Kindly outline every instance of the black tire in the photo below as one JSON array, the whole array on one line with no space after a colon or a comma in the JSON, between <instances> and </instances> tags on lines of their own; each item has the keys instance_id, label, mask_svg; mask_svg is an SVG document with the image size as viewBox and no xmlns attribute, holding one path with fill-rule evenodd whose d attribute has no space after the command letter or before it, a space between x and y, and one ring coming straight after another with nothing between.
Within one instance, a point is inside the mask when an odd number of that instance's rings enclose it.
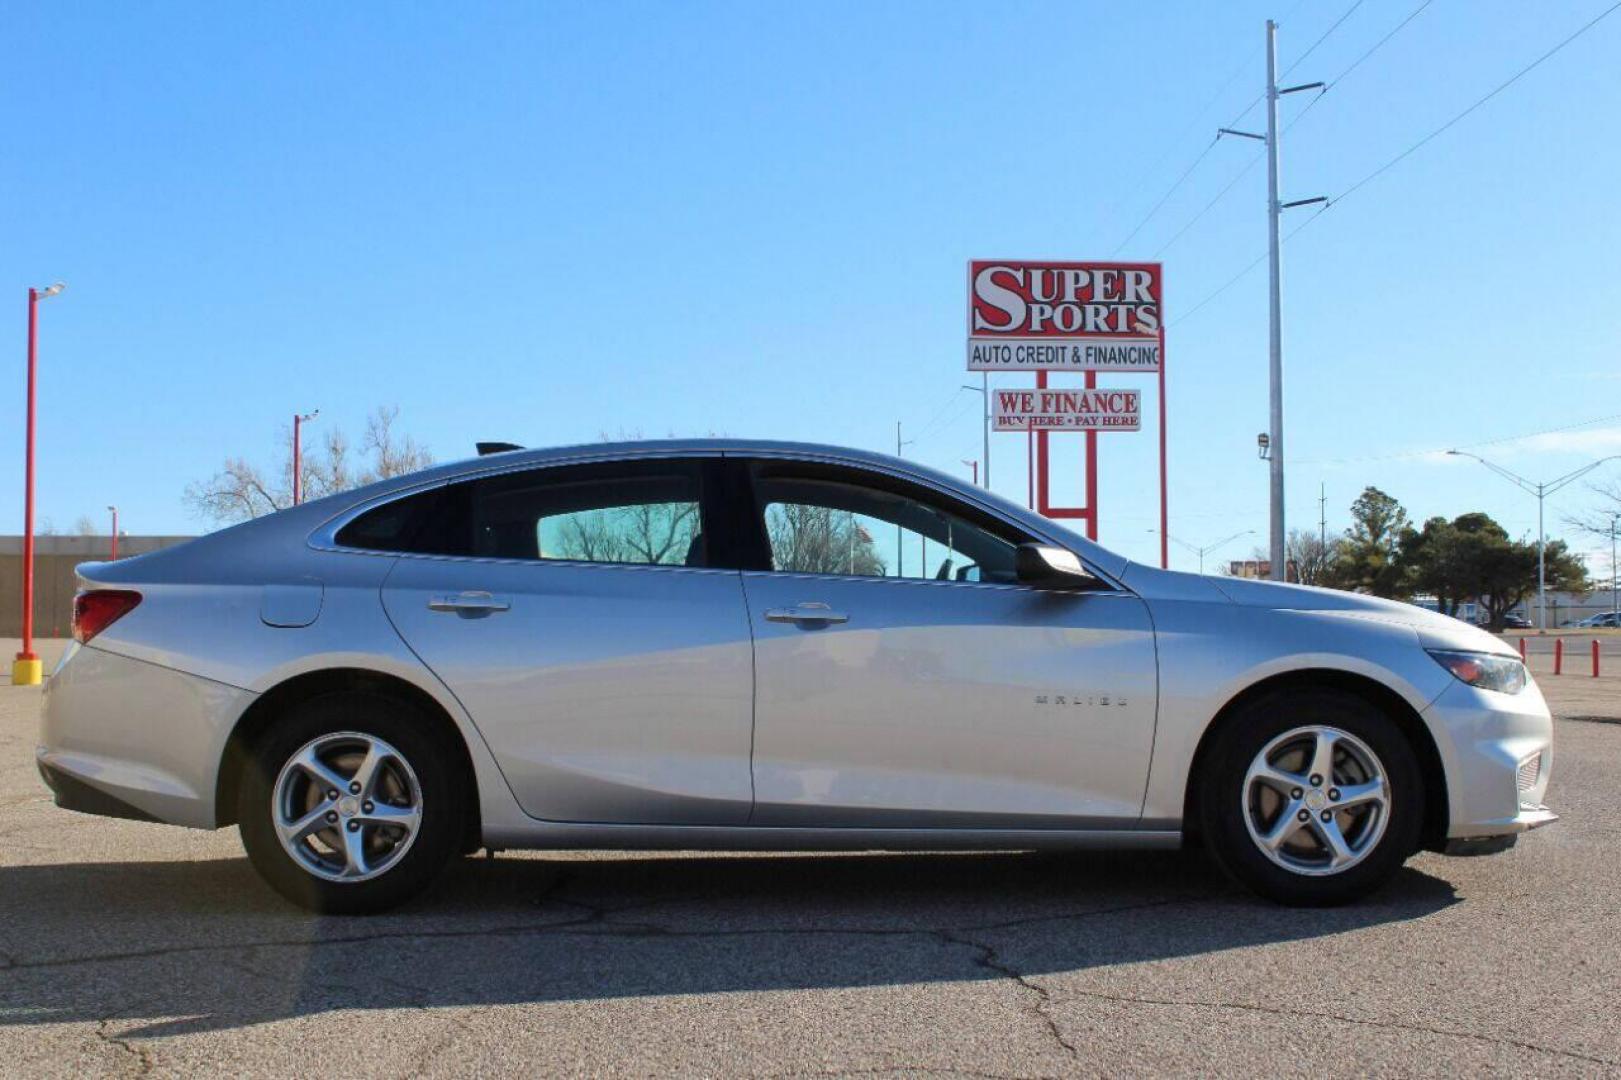
<instances>
[{"instance_id":1,"label":"black tire","mask_svg":"<svg viewBox=\"0 0 1621 1080\"><path fill-rule=\"evenodd\" d=\"M277 892L300 906L322 913L367 914L385 911L413 897L429 885L464 842L470 786L459 767L460 756L440 727L416 706L400 699L359 691L342 691L322 695L293 705L263 732L250 749L239 797L238 820L246 853L257 871ZM355 881L332 881L308 869L283 846L273 818L277 778L294 755L317 739L345 732L355 732L390 744L408 764L420 790L420 821L406 849L377 876Z\"/></svg>"},{"instance_id":2,"label":"black tire","mask_svg":"<svg viewBox=\"0 0 1621 1080\"><path fill-rule=\"evenodd\" d=\"M1418 848L1426 801L1416 754L1398 725L1380 708L1354 693L1326 688L1279 691L1247 704L1223 726L1204 761L1200 784L1199 826L1209 852L1230 877L1265 898L1288 906L1333 906L1359 899L1386 883ZM1295 729L1312 725L1334 728L1356 737L1377 756L1389 787L1388 816L1365 854L1346 869L1316 877L1281 865L1266 854L1250 833L1251 793L1244 788L1251 764L1272 741Z\"/></svg>"}]
</instances>

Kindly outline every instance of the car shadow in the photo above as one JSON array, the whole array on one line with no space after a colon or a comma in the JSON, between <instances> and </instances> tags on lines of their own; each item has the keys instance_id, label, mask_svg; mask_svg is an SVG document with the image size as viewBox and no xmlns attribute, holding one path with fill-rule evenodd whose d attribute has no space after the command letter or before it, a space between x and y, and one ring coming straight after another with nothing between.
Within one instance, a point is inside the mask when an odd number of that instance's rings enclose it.
<instances>
[{"instance_id":1,"label":"car shadow","mask_svg":"<svg viewBox=\"0 0 1621 1080\"><path fill-rule=\"evenodd\" d=\"M125 1039L228 1029L341 1009L435 1008L732 992L825 989L1040 976L1327 937L1428 916L1457 902L1451 885L1412 867L1360 904L1328 910L1291 910L1260 901L1232 886L1199 855L1178 853L814 855L569 855L467 860L406 909L367 918L320 917L301 912L268 892L243 859L0 867L0 1025L114 1020L139 1024Z\"/></svg>"}]
</instances>

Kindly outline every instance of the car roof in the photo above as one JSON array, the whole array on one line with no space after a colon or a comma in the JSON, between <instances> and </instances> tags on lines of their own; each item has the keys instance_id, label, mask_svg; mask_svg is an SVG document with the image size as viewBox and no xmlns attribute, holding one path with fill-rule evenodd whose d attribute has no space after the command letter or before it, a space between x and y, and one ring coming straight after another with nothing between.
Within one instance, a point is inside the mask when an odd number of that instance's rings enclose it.
<instances>
[{"instance_id":1,"label":"car roof","mask_svg":"<svg viewBox=\"0 0 1621 1080\"><path fill-rule=\"evenodd\" d=\"M539 467L572 462L628 460L640 457L719 454L744 456L754 454L860 465L906 473L946 489L967 500L982 503L1040 535L1053 538L1080 552L1094 567L1117 579L1131 562L1019 504L960 478L908 459L850 447L810 442L707 437L701 438L608 441L541 448L525 448L497 452L440 464L409 474L394 477L306 504L312 508L320 504L326 517L395 492L484 473L534 466Z\"/></svg>"}]
</instances>

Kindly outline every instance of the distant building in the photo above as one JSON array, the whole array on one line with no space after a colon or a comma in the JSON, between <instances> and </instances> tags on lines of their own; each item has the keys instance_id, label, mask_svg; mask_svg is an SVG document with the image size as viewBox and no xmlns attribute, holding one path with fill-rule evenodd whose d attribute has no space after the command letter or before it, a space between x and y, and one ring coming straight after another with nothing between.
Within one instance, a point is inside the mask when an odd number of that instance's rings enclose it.
<instances>
[{"instance_id":1,"label":"distant building","mask_svg":"<svg viewBox=\"0 0 1621 1080\"><path fill-rule=\"evenodd\" d=\"M1234 560L1228 564L1228 576L1240 578L1266 580L1271 576L1271 560ZM1298 564L1292 560L1286 565L1286 581L1299 583Z\"/></svg>"}]
</instances>

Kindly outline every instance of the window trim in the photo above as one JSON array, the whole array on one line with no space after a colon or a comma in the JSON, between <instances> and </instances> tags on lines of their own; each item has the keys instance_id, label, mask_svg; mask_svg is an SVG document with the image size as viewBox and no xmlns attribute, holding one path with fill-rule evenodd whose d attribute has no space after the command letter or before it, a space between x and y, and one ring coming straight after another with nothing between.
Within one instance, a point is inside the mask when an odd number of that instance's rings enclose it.
<instances>
[{"instance_id":1,"label":"window trim","mask_svg":"<svg viewBox=\"0 0 1621 1080\"><path fill-rule=\"evenodd\" d=\"M728 454L748 483L746 525L754 558L742 566L744 574L815 580L1022 590L1046 594L1058 591L1017 582L984 582L779 570L772 567L769 537L755 479L759 467L773 465L804 468L811 473L825 471L828 475L807 477L888 491L949 512L983 529L983 520L997 523L1017 543L1036 542L1072 549L980 503L916 475L837 458L749 452ZM1107 595L1127 592L1112 576L1101 573L1076 553L1089 573L1106 587L1085 595Z\"/></svg>"},{"instance_id":2,"label":"window trim","mask_svg":"<svg viewBox=\"0 0 1621 1080\"><path fill-rule=\"evenodd\" d=\"M329 518L309 534L306 545L314 550L341 554L513 565L673 571L704 573L736 573L740 567L716 564L717 545L711 542L709 532L712 521L718 520L716 500L724 485L722 457L719 451L663 451L629 456L585 456L541 463L530 461L480 469L399 488L362 501ZM566 559L531 559L362 548L337 543L337 534L362 515L395 502L459 484L472 483L520 473L543 473L593 466L637 466L662 462L685 464L691 468L699 484L700 527L705 533L705 565L629 563ZM731 550L725 545L719 545L720 550Z\"/></svg>"}]
</instances>

